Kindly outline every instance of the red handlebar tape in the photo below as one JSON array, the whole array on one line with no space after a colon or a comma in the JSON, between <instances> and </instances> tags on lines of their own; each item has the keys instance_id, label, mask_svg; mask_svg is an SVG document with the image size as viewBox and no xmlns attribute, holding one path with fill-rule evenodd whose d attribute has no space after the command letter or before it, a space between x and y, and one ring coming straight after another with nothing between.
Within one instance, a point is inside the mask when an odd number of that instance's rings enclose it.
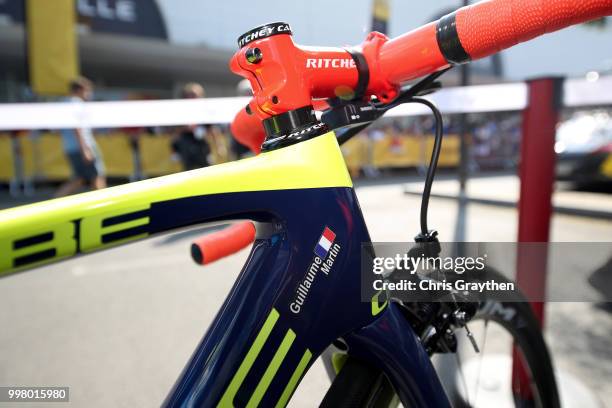
<instances>
[{"instance_id":1,"label":"red handlebar tape","mask_svg":"<svg viewBox=\"0 0 612 408\"><path fill-rule=\"evenodd\" d=\"M491 55L517 44L566 27L612 14L612 0L487 0L460 9L443 17L438 21L418 28L384 43L379 52L379 63L386 80L394 84L399 84L434 72L447 66L464 63Z\"/></svg>"},{"instance_id":2,"label":"red handlebar tape","mask_svg":"<svg viewBox=\"0 0 612 408\"><path fill-rule=\"evenodd\" d=\"M252 222L248 221L234 224L222 230L211 233L204 236L193 242L191 246L191 254L194 261L198 264L204 265L237 252L251 244L255 238L255 228Z\"/></svg>"},{"instance_id":3,"label":"red handlebar tape","mask_svg":"<svg viewBox=\"0 0 612 408\"><path fill-rule=\"evenodd\" d=\"M460 9L456 13L456 30L461 46L472 59L477 59L490 55L517 44L554 31L576 24L612 14L612 1L608 0L492 0L479 3Z\"/></svg>"}]
</instances>

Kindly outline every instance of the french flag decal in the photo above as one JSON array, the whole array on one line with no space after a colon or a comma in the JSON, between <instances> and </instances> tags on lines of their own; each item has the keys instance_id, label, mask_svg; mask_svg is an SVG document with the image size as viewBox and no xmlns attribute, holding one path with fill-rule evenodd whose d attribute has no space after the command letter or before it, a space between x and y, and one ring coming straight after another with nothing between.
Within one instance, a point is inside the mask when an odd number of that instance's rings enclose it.
<instances>
[{"instance_id":1,"label":"french flag decal","mask_svg":"<svg viewBox=\"0 0 612 408\"><path fill-rule=\"evenodd\" d=\"M336 235L332 230L327 227L326 226L321 237L315 248L314 253L322 259L325 259L335 239Z\"/></svg>"}]
</instances>

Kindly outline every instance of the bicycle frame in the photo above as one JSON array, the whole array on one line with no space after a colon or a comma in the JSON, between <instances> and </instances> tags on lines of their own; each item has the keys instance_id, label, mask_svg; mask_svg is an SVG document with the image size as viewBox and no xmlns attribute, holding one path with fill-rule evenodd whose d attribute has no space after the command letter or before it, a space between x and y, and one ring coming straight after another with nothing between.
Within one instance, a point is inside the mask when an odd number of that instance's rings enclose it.
<instances>
[{"instance_id":1,"label":"bicycle frame","mask_svg":"<svg viewBox=\"0 0 612 408\"><path fill-rule=\"evenodd\" d=\"M257 234L251 253L225 302L165 402L169 406L285 406L307 369L332 341L340 337L349 345L351 355L366 360L386 373L405 405L445 407L449 404L428 356L408 323L394 304L361 301L360 282L361 244L371 241L334 133L330 132L307 141L239 161L7 210L0 212L0 276L58 260L197 224L248 218L256 222Z\"/></svg>"},{"instance_id":2,"label":"bicycle frame","mask_svg":"<svg viewBox=\"0 0 612 408\"><path fill-rule=\"evenodd\" d=\"M448 407L449 403L428 356L407 321L393 303L361 302L360 289L361 244L371 241L334 133L317 136L323 129L311 109L315 100L335 98L340 85L350 88L357 99L367 101L374 95L382 102L391 102L405 81L486 56L542 34L612 13L612 1L586 0L577 5L570 0L493 0L460 9L431 23L391 40L379 33L370 33L360 50L301 48L292 43L290 27L284 23L258 27L239 38L239 50L231 61L232 70L250 80L255 96L232 124L233 133L257 149L267 135L266 150L275 149L286 142L297 143L241 161L0 212L0 275L193 225L235 219L250 219L257 223L257 238L245 265L227 299L165 402L168 406L285 406L312 361L333 341L342 336L354 357L363 359L386 373L405 406Z\"/></svg>"}]
</instances>

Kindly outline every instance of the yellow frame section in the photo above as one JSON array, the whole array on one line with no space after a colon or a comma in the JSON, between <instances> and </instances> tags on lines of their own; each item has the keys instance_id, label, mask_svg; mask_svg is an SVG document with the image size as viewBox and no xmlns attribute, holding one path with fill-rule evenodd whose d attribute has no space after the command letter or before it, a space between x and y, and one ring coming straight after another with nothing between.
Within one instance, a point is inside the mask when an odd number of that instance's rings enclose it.
<instances>
[{"instance_id":1,"label":"yellow frame section","mask_svg":"<svg viewBox=\"0 0 612 408\"><path fill-rule=\"evenodd\" d=\"M0 274L18 270L12 267L16 241L52 231L56 241L62 233L71 238L62 228L76 220L88 221L95 218L99 224L105 216L114 216L148 208L153 203L194 196L238 192L336 187L353 187L334 133L330 132L313 139L246 159L101 190L0 211ZM53 259L40 262L40 264L74 255L73 247L62 240L52 247L59 251ZM81 241L96 242L95 238L80 236ZM88 246L87 250L100 249L100 245Z\"/></svg>"}]
</instances>

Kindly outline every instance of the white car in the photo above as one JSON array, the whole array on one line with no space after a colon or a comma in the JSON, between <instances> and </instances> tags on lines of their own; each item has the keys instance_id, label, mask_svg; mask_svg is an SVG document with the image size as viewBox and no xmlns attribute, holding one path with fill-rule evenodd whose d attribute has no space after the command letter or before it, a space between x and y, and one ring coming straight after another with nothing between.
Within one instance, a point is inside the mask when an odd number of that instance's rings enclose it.
<instances>
[{"instance_id":1,"label":"white car","mask_svg":"<svg viewBox=\"0 0 612 408\"><path fill-rule=\"evenodd\" d=\"M579 183L612 182L612 114L605 111L579 112L558 125L556 137L555 150L557 154L557 180L571 181Z\"/></svg>"}]
</instances>

